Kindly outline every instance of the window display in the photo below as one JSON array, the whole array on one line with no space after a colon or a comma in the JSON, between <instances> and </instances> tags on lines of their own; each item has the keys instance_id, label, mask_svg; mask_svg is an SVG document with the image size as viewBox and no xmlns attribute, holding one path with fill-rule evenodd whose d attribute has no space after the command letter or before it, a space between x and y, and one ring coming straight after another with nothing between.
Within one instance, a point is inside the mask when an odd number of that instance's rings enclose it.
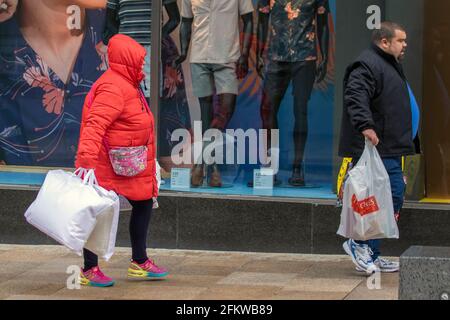
<instances>
[{"instance_id":1,"label":"window display","mask_svg":"<svg viewBox=\"0 0 450 320\"><path fill-rule=\"evenodd\" d=\"M160 56L152 58L153 67L159 64L159 70L145 69L147 81L143 87L159 104L153 107L157 132L157 158L162 168L163 190L187 192L213 194L220 196L267 196L318 199L336 199L336 181L342 161L337 155L343 103L343 82L346 67L369 44L368 40L377 21L389 20L401 23L408 35L407 54L402 64L408 82L414 133L419 132L423 154L402 159L408 200L438 203L450 202L449 144L447 140L449 83L446 61L450 23L444 13L448 6L444 0L391 0L385 1L349 0L352 5L334 0L237 0L229 1L183 0L139 1L105 0L0 0L0 185L40 185L48 168L73 168L77 151L83 102L92 85L108 69L107 52L108 38L117 33L129 34L148 49L147 62L150 62L150 49L159 50ZM161 31L161 41L151 35ZM156 9L162 20L152 21L158 15Z\"/></svg>"},{"instance_id":2,"label":"window display","mask_svg":"<svg viewBox=\"0 0 450 320\"><path fill-rule=\"evenodd\" d=\"M257 188L253 188L254 170L274 166L273 162L279 163L276 174L274 190L264 195L333 198L332 186L333 146L333 130L332 126L334 91L333 79L334 67L334 27L335 1L239 1L233 1L225 3L193 1L177 1L182 7L182 24L178 34L181 53L178 64L188 58L182 65L185 79L183 85L187 94L191 126L190 137L187 142L178 138L175 127L160 134L159 141L165 146L170 138L173 157L169 158L167 150L159 160L165 172L166 182L163 188L170 190L171 173L174 168L186 167L191 169L191 191L246 195L260 194ZM213 144L207 132L211 128L221 129L223 137L219 139L224 145L218 156L216 148L208 155L205 149ZM201 135L209 137L202 140L194 132L197 121L202 123ZM211 22L232 16L236 23L216 24ZM181 151L186 161L180 164L173 158L181 157L177 144L185 144ZM201 143L200 161L194 155L196 146ZM212 156L217 162L212 165L205 166L208 156ZM251 19L257 27L250 38ZM306 184L304 176L305 167L310 176ZM160 127L168 120L160 116ZM190 57L185 56L192 41ZM280 138L272 145L271 136ZM174 82L165 76L163 83ZM240 30L241 38L237 37L234 30ZM238 28L239 14L243 23ZM164 114L165 104L161 108L160 115ZM228 63L228 69L218 64Z\"/></svg>"},{"instance_id":3,"label":"window display","mask_svg":"<svg viewBox=\"0 0 450 320\"><path fill-rule=\"evenodd\" d=\"M264 129L279 129L278 114L282 100L291 81L292 87L294 118L293 138L294 142L294 156L292 176L289 180L289 184L296 187L305 187L304 166L304 155L308 133L308 105L315 82L319 83L324 80L327 71L329 40L329 26L328 22L329 6L327 0L317 1L275 1L261 0L258 4L259 17L258 32L257 65L258 72L264 80L263 94L261 106L261 112ZM271 21L268 61L266 69L264 71L264 49L267 39L269 16ZM320 46L321 60L318 64L317 46ZM282 182L275 180L277 185Z\"/></svg>"},{"instance_id":4,"label":"window display","mask_svg":"<svg viewBox=\"0 0 450 320\"><path fill-rule=\"evenodd\" d=\"M226 128L234 112L238 93L238 78L242 79L248 72L248 63L251 37L253 30L253 6L251 0L237 0L222 2L209 2L194 0L184 0L182 4L182 19L180 35L181 49L181 56L176 62L177 66L186 59L190 43L192 42L190 57L191 76L196 81L192 81L193 95L199 99L201 113L202 133L211 128L222 130ZM192 169L191 186L196 187L202 186L205 170L203 159L194 159L195 164ZM222 187L222 181L219 169L216 163L212 163L207 170L208 186L213 187ZM242 17L244 34L243 49L240 53L239 36L239 17ZM215 93L218 97L218 113L213 115L213 99Z\"/></svg>"}]
</instances>

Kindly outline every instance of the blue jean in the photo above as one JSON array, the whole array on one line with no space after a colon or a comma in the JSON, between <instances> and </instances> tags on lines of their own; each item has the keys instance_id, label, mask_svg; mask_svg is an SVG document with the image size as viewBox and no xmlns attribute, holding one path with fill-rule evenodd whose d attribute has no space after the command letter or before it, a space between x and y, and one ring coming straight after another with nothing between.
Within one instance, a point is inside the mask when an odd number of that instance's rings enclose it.
<instances>
[{"instance_id":1,"label":"blue jean","mask_svg":"<svg viewBox=\"0 0 450 320\"><path fill-rule=\"evenodd\" d=\"M394 213L398 214L401 210L403 206L404 200L405 189L405 185L403 177L402 164L402 157L387 157L382 159L385 167L390 179L394 210ZM376 240L362 241L355 241L359 244L367 244L371 249L373 253L372 258L375 261L380 255L380 249L381 239L374 239Z\"/></svg>"}]
</instances>

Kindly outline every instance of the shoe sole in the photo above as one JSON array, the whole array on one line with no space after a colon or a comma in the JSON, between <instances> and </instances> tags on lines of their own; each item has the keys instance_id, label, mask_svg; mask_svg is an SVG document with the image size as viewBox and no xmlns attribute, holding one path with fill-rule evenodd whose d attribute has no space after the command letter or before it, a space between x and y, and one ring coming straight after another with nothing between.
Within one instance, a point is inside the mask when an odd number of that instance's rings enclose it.
<instances>
[{"instance_id":1,"label":"shoe sole","mask_svg":"<svg viewBox=\"0 0 450 320\"><path fill-rule=\"evenodd\" d=\"M109 283L103 284L93 282L89 281L86 282L86 281L81 280L80 283L80 285L84 286L97 287L103 288L106 287L110 287L114 286L115 282L113 281Z\"/></svg>"},{"instance_id":2,"label":"shoe sole","mask_svg":"<svg viewBox=\"0 0 450 320\"><path fill-rule=\"evenodd\" d=\"M156 279L165 277L169 275L169 273L167 272L159 274L152 273L148 272L142 272L137 271L133 272L128 272L128 276L129 278L142 279Z\"/></svg>"},{"instance_id":3,"label":"shoe sole","mask_svg":"<svg viewBox=\"0 0 450 320\"><path fill-rule=\"evenodd\" d=\"M198 188L203 186L203 183L199 184L195 184L191 182L191 187L194 188Z\"/></svg>"},{"instance_id":4,"label":"shoe sole","mask_svg":"<svg viewBox=\"0 0 450 320\"><path fill-rule=\"evenodd\" d=\"M289 179L288 183L292 186L295 187L305 187L306 185L306 183L304 182L297 182L293 180Z\"/></svg>"},{"instance_id":5,"label":"shoe sole","mask_svg":"<svg viewBox=\"0 0 450 320\"><path fill-rule=\"evenodd\" d=\"M359 267L360 270L362 270L358 272L363 272L367 274L367 275L371 275L374 273L376 273L376 271L370 272L360 267L358 263L357 263L355 258L354 258L352 253L351 252L351 248L350 250L347 240L345 243L344 241L343 247L344 251L351 257L352 261L356 267L357 271Z\"/></svg>"},{"instance_id":6,"label":"shoe sole","mask_svg":"<svg viewBox=\"0 0 450 320\"><path fill-rule=\"evenodd\" d=\"M380 272L383 273L396 273L400 271L398 270L381 270L380 268ZM366 272L366 271L358 267L356 267L356 271L359 272Z\"/></svg>"}]
</instances>

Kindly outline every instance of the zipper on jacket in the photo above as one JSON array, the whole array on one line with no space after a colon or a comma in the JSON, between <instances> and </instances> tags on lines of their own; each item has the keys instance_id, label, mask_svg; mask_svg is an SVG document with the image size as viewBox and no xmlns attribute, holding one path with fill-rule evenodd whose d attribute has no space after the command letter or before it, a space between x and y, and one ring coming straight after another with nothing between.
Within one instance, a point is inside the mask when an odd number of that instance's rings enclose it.
<instances>
[{"instance_id":1,"label":"zipper on jacket","mask_svg":"<svg viewBox=\"0 0 450 320\"><path fill-rule=\"evenodd\" d=\"M138 85L137 90L139 95L139 99L141 103L141 111L144 112L144 109L147 109L145 105L144 101L141 100L145 99L145 97L142 91L142 88L139 86ZM149 110L147 110L147 113L149 113Z\"/></svg>"}]
</instances>

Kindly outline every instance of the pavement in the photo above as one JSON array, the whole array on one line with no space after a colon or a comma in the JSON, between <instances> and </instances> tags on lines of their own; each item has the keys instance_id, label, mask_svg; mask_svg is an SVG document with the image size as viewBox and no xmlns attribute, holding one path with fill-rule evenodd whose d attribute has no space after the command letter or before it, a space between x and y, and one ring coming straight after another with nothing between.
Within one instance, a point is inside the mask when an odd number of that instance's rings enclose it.
<instances>
[{"instance_id":1,"label":"pavement","mask_svg":"<svg viewBox=\"0 0 450 320\"><path fill-rule=\"evenodd\" d=\"M70 275L66 270L81 265L82 259L62 246L40 246L0 245L0 300L95 300L99 299L132 300L140 299L147 300L394 300L398 299L399 274L382 274L380 278L370 278L356 271L349 256L251 253L177 250L148 250L148 254L156 263L169 269L170 275L164 280L137 281L127 279L127 271L131 250L127 248L116 248L115 256L108 262L100 262L102 271L116 280L115 286L110 288L101 288L85 287L70 289Z\"/></svg>"}]
</instances>

